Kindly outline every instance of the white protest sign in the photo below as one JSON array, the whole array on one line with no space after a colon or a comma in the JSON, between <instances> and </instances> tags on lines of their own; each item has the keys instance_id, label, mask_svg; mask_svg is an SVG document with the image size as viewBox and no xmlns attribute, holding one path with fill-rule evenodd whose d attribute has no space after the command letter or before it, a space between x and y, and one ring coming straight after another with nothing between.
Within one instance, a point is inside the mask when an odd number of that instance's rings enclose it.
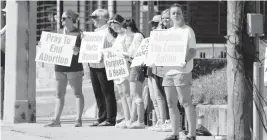
<instances>
[{"instance_id":1,"label":"white protest sign","mask_svg":"<svg viewBox=\"0 0 267 140\"><path fill-rule=\"evenodd\" d=\"M121 57L115 53L114 54L114 49L113 51L111 47L110 49L106 49L103 51L104 57L104 63L106 71L107 77L108 80L112 80L122 78L128 77L129 75L129 70L127 62L125 58Z\"/></svg>"},{"instance_id":2,"label":"white protest sign","mask_svg":"<svg viewBox=\"0 0 267 140\"><path fill-rule=\"evenodd\" d=\"M149 38L146 38L143 40L142 41L134 58L132 61L131 67L140 66L146 59L148 52Z\"/></svg>"},{"instance_id":3,"label":"white protest sign","mask_svg":"<svg viewBox=\"0 0 267 140\"><path fill-rule=\"evenodd\" d=\"M41 35L41 40L40 38L41 45L37 52L35 60L37 62L42 62L46 63L59 65L66 66L70 66L71 64L73 53L73 47L75 46L76 40L77 37L75 36L60 34L56 33L52 33L43 31Z\"/></svg>"},{"instance_id":4,"label":"white protest sign","mask_svg":"<svg viewBox=\"0 0 267 140\"><path fill-rule=\"evenodd\" d=\"M147 58L145 61L145 64L148 66L152 65L150 64L155 64L156 57L161 51L156 49L162 48L160 47L165 46L166 42L166 41L165 37L167 32L164 30L153 30L155 31L151 31L150 35L150 39L148 47L148 51Z\"/></svg>"},{"instance_id":5,"label":"white protest sign","mask_svg":"<svg viewBox=\"0 0 267 140\"><path fill-rule=\"evenodd\" d=\"M101 59L101 54L100 50L103 48L105 39L105 33L101 32L84 32L84 38L82 39L80 51L79 60L80 63L99 63Z\"/></svg>"},{"instance_id":6,"label":"white protest sign","mask_svg":"<svg viewBox=\"0 0 267 140\"><path fill-rule=\"evenodd\" d=\"M171 32L167 30L168 31L152 31L151 34L148 53L148 58L147 58L149 61L145 63L151 64L153 63L157 66L179 66L183 63L185 62L187 48L187 44L188 38L186 31L176 32Z\"/></svg>"}]
</instances>

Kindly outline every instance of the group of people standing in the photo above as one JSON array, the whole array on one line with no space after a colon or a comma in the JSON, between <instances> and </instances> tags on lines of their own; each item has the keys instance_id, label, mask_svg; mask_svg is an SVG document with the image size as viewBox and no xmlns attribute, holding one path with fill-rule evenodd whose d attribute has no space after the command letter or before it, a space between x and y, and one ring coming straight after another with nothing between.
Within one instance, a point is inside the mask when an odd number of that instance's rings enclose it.
<instances>
[{"instance_id":1,"label":"group of people standing","mask_svg":"<svg viewBox=\"0 0 267 140\"><path fill-rule=\"evenodd\" d=\"M189 26L185 24L182 5L174 4L170 8L165 10L159 15L154 16L150 23L153 30L165 30L169 32L184 32L188 38L186 61L178 66L166 67L156 66L153 64L150 66L143 65L130 68L130 65L142 41L145 37L138 29L134 19L124 19L120 14L115 14L109 18L109 12L105 9L97 9L89 16L96 28L93 32L104 32L106 36L103 48L112 48L121 52L128 63L130 72L129 77L122 78L108 81L106 73L103 54L99 63L89 63L90 75L94 93L98 108L98 117L97 121L92 123L91 127L106 126L114 126L117 128L142 129L146 128L144 121L144 100L142 97L143 82L147 76L150 96L151 97L158 121L156 125L149 128L150 130L159 131L172 131L172 135L167 136L164 140L178 140L180 130L180 115L177 105L179 100L181 105L184 107L189 126L189 132L185 140L195 140L196 132L196 114L192 104L191 95L192 76L191 72L193 68L193 59L196 54L196 41L194 32ZM76 44L73 48L73 57L70 67L55 65L55 69L57 97L55 113L55 117L53 121L45 126L48 127L60 127L60 117L64 106L67 83L69 83L73 90L76 98L77 116L75 127L82 127L82 115L84 107L84 97L82 92L83 68L82 63L78 63L79 53L81 42L83 38L83 32L74 26L79 15L71 10L68 10L62 14L61 22L64 27L59 33L77 36ZM114 90L114 86L116 86L120 95L125 120L118 123L116 122L117 110L117 105Z\"/></svg>"}]
</instances>

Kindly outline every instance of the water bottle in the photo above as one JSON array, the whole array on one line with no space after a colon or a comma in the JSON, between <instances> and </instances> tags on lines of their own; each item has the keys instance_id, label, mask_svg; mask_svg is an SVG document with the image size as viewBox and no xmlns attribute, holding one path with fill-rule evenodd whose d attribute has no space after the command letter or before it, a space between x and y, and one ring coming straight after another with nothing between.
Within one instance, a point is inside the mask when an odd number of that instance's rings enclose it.
<instances>
[{"instance_id":1,"label":"water bottle","mask_svg":"<svg viewBox=\"0 0 267 140\"><path fill-rule=\"evenodd\" d=\"M157 118L155 110L152 110L152 122L153 126L155 126L157 122Z\"/></svg>"}]
</instances>

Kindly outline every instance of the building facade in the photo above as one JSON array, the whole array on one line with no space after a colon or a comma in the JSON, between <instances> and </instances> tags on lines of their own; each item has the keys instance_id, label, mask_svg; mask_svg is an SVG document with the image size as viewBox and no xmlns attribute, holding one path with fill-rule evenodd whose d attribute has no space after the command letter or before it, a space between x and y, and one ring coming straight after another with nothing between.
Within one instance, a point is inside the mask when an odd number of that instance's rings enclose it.
<instances>
[{"instance_id":1,"label":"building facade","mask_svg":"<svg viewBox=\"0 0 267 140\"><path fill-rule=\"evenodd\" d=\"M152 19L156 12L165 10L170 6L175 3L179 3L183 6L185 19L188 25L189 25L195 30L198 52L197 58L225 58L226 50L225 45L226 41L224 37L227 33L227 1L158 1L116 1L112 0L100 1L62 1L56 0L54 1L38 1L37 26L37 41L40 39L41 31L57 30L57 21L59 21L58 26L61 24L60 17L56 17L58 11L60 16L64 10L70 9L74 11L79 13L79 19L77 25L78 28L85 31L91 31L94 29L93 25L88 22L89 16L95 9L99 8L103 8L108 9L111 15L115 13L119 14L126 18L134 18L141 32L148 38L150 32L150 28L147 22ZM266 7L265 1L261 1L261 13L266 16L266 11L264 7ZM265 22L265 28L267 25Z\"/></svg>"}]
</instances>

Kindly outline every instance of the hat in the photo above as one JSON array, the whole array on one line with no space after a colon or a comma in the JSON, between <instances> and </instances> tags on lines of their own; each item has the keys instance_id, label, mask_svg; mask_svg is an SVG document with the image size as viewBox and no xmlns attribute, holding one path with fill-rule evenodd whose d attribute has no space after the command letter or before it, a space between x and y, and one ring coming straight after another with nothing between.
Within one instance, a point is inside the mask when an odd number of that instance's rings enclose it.
<instances>
[{"instance_id":1,"label":"hat","mask_svg":"<svg viewBox=\"0 0 267 140\"><path fill-rule=\"evenodd\" d=\"M94 18L101 17L108 20L109 18L109 14L108 10L104 9L97 9L90 15L89 16L90 18Z\"/></svg>"},{"instance_id":2,"label":"hat","mask_svg":"<svg viewBox=\"0 0 267 140\"><path fill-rule=\"evenodd\" d=\"M152 20L147 23L157 22L160 22L161 20L161 15L155 15Z\"/></svg>"},{"instance_id":3,"label":"hat","mask_svg":"<svg viewBox=\"0 0 267 140\"><path fill-rule=\"evenodd\" d=\"M114 14L110 19L108 22L109 23L116 23L121 24L125 19L121 16L118 14Z\"/></svg>"},{"instance_id":4,"label":"hat","mask_svg":"<svg viewBox=\"0 0 267 140\"><path fill-rule=\"evenodd\" d=\"M78 17L79 16L78 13L73 12L72 10L66 10L68 11L64 12L66 15L70 17L74 20L76 20Z\"/></svg>"}]
</instances>

